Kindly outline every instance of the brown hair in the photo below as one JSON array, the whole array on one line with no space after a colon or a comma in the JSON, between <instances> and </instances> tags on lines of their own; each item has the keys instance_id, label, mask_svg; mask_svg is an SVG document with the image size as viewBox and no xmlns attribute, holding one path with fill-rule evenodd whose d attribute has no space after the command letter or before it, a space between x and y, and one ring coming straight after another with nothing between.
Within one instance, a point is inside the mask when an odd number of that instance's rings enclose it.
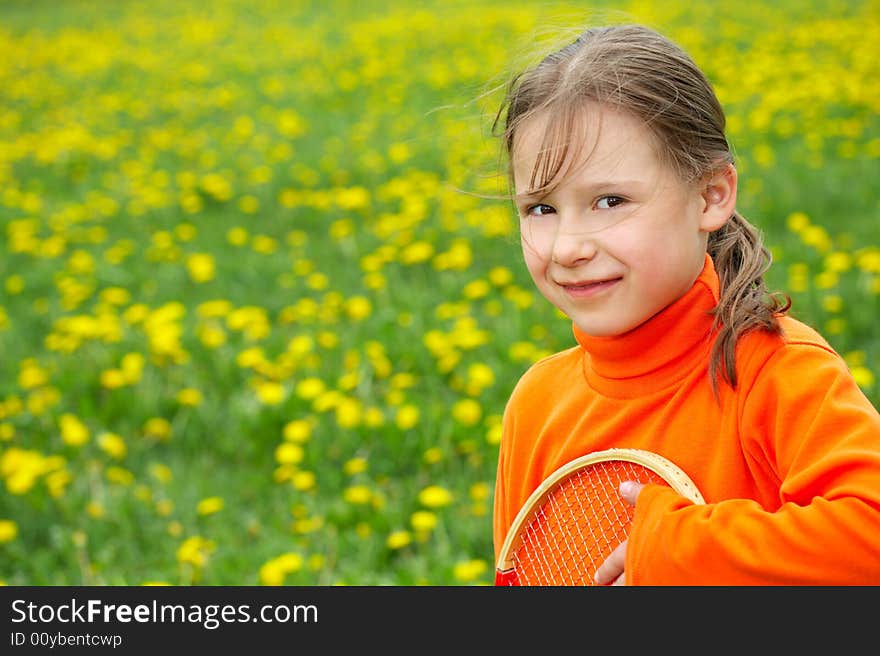
<instances>
[{"instance_id":1,"label":"brown hair","mask_svg":"<svg viewBox=\"0 0 880 656\"><path fill-rule=\"evenodd\" d=\"M510 163L518 129L524 122L539 114L547 119L543 142L532 173L532 191L537 195L550 190L564 179L578 157L571 157L571 148L585 148L571 137L588 102L626 111L643 121L654 136L660 157L686 182L697 182L735 160L725 135L725 115L709 81L688 54L676 44L654 30L641 25L618 25L587 29L571 44L544 57L537 65L517 75L508 85L507 94L493 122L493 132L501 137ZM716 392L719 379L736 388L735 348L739 337L754 328L780 333L777 315L788 311L790 300L768 292L764 277L772 259L759 231L736 211L723 227L709 234L707 248L720 278L720 299L713 312L718 335L711 354L709 372ZM512 186L512 168L507 169Z\"/></svg>"}]
</instances>

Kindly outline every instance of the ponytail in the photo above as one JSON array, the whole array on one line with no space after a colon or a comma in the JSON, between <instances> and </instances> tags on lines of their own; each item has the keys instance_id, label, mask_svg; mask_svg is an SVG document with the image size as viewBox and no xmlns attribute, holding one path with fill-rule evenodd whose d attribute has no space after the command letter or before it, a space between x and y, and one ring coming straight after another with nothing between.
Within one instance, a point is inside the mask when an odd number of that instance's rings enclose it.
<instances>
[{"instance_id":1,"label":"ponytail","mask_svg":"<svg viewBox=\"0 0 880 656\"><path fill-rule=\"evenodd\" d=\"M782 332L777 317L790 309L791 301L787 296L769 293L763 276L771 265L772 256L764 245L760 232L737 211L725 225L710 234L707 247L720 281L720 300L712 313L718 334L711 353L709 368L713 388L717 394L719 380L725 381L734 389L737 385L737 376L735 364L735 352L738 339L749 330L757 329L778 333Z\"/></svg>"}]
</instances>

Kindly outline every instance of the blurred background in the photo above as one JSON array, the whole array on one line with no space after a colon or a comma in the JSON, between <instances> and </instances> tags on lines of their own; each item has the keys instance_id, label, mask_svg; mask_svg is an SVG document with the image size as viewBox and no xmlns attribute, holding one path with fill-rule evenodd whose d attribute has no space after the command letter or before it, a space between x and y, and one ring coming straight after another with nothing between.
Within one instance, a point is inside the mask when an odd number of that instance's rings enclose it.
<instances>
[{"instance_id":1,"label":"blurred background","mask_svg":"<svg viewBox=\"0 0 880 656\"><path fill-rule=\"evenodd\" d=\"M227 0L205 3L158 0L103 2L4 0L0 9L0 581L12 585L478 585L492 582L491 510L501 413L516 379L538 358L574 344L570 324L534 292L522 263L511 204L499 198L507 186L491 124L504 82L542 47L593 22L640 21L658 29L683 45L707 73L726 108L741 181L740 210L763 230L776 258L769 285L792 295L794 316L815 325L847 360L859 384L876 406L880 397L880 262L878 168L880 153L880 10L877 1L785 0L776 3L431 1L426 2Z\"/></svg>"}]
</instances>

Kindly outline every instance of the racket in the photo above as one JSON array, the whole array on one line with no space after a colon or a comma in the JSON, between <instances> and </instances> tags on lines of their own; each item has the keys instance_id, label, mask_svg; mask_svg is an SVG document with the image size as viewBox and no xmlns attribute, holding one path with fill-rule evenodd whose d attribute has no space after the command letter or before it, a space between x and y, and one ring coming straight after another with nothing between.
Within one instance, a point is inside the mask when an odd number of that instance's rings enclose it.
<instances>
[{"instance_id":1,"label":"racket","mask_svg":"<svg viewBox=\"0 0 880 656\"><path fill-rule=\"evenodd\" d=\"M544 480L529 497L514 519L501 549L496 569L495 585L573 586L578 585L595 585L593 578L597 569L620 543L627 538L634 508L620 497L619 484L627 480L666 485L693 502L701 504L705 502L696 486L682 470L665 458L653 452L636 449L615 448L587 454L562 466Z\"/></svg>"}]
</instances>

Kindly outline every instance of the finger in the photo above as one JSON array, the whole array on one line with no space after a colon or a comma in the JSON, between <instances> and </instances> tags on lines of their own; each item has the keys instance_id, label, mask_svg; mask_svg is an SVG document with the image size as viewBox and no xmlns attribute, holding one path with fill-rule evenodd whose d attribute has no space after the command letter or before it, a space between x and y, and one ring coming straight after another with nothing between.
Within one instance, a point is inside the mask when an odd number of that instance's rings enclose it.
<instances>
[{"instance_id":1,"label":"finger","mask_svg":"<svg viewBox=\"0 0 880 656\"><path fill-rule=\"evenodd\" d=\"M619 488L619 492L622 498L631 505L635 505L639 494L644 486L644 484L633 481L624 481Z\"/></svg>"},{"instance_id":2,"label":"finger","mask_svg":"<svg viewBox=\"0 0 880 656\"><path fill-rule=\"evenodd\" d=\"M597 570L594 577L595 581L598 585L608 585L612 583L623 574L625 562L627 541L625 540L613 550L608 557Z\"/></svg>"}]
</instances>

